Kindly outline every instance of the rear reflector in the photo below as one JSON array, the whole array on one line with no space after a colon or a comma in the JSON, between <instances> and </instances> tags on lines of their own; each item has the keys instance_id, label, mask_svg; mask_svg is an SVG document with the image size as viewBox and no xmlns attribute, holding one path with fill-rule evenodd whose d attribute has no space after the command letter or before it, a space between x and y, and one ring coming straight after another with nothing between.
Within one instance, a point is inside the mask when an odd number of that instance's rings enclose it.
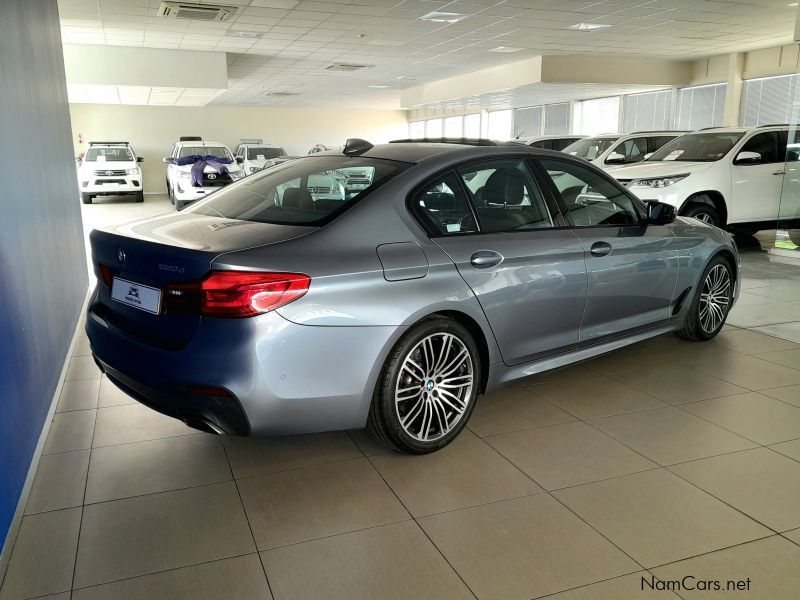
<instances>
[{"instance_id":1,"label":"rear reflector","mask_svg":"<svg viewBox=\"0 0 800 600\"><path fill-rule=\"evenodd\" d=\"M213 271L204 279L198 282L168 285L165 296L168 307L196 309L204 316L224 318L243 318L258 315L280 307L301 297L308 291L311 279L307 274L289 273L230 271Z\"/></svg>"}]
</instances>

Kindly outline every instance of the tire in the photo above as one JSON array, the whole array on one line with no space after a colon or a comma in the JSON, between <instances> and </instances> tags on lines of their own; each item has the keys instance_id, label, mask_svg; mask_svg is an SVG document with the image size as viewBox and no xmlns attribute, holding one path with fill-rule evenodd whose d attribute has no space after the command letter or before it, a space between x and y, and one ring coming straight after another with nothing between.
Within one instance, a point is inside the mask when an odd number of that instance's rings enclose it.
<instances>
[{"instance_id":1,"label":"tire","mask_svg":"<svg viewBox=\"0 0 800 600\"><path fill-rule=\"evenodd\" d=\"M398 342L385 362L375 389L366 428L382 444L408 454L427 454L443 448L456 438L468 421L476 401L481 380L482 366L477 345L468 330L458 322L444 317L432 317L411 328ZM445 391L438 373L445 373L444 381L451 381ZM401 399L396 401L396 393L399 389Z\"/></svg>"},{"instance_id":2,"label":"tire","mask_svg":"<svg viewBox=\"0 0 800 600\"><path fill-rule=\"evenodd\" d=\"M702 275L687 314L683 329L678 332L679 337L691 341L707 341L713 339L719 332L727 319L734 290L734 276L730 262L719 254L710 261ZM702 296L708 297L709 290L713 292L710 302Z\"/></svg>"},{"instance_id":3,"label":"tire","mask_svg":"<svg viewBox=\"0 0 800 600\"><path fill-rule=\"evenodd\" d=\"M93 198L91 194L87 193L81 193L81 199L83 204L92 204L92 200Z\"/></svg>"},{"instance_id":4,"label":"tire","mask_svg":"<svg viewBox=\"0 0 800 600\"><path fill-rule=\"evenodd\" d=\"M700 201L692 201L682 215L684 216L695 218L705 223L719 227L723 227L724 226L716 209L712 204Z\"/></svg>"},{"instance_id":5,"label":"tire","mask_svg":"<svg viewBox=\"0 0 800 600\"><path fill-rule=\"evenodd\" d=\"M797 246L800 246L800 229L789 229L788 232L789 239Z\"/></svg>"},{"instance_id":6,"label":"tire","mask_svg":"<svg viewBox=\"0 0 800 600\"><path fill-rule=\"evenodd\" d=\"M135 196L135 201L139 203L145 202L144 201L144 195L143 191L139 191L141 192L137 192Z\"/></svg>"}]
</instances>

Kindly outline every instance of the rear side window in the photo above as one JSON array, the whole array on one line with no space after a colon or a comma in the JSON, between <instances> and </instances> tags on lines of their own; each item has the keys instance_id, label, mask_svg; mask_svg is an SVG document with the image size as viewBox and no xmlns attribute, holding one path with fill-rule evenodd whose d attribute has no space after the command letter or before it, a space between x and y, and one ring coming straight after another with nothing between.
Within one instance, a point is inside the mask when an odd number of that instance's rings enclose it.
<instances>
[{"instance_id":1,"label":"rear side window","mask_svg":"<svg viewBox=\"0 0 800 600\"><path fill-rule=\"evenodd\" d=\"M343 156L319 156L298 159L257 173L226 187L188 208L186 212L262 223L321 226L373 191L388 180L407 168L409 164L395 161ZM356 169L368 175L370 186L357 191L347 186L347 179L342 170Z\"/></svg>"},{"instance_id":2,"label":"rear side window","mask_svg":"<svg viewBox=\"0 0 800 600\"><path fill-rule=\"evenodd\" d=\"M471 207L467 198L464 194L457 175L451 172L425 185L412 199L412 212L416 215L430 235L439 236L477 233L477 227Z\"/></svg>"}]
</instances>

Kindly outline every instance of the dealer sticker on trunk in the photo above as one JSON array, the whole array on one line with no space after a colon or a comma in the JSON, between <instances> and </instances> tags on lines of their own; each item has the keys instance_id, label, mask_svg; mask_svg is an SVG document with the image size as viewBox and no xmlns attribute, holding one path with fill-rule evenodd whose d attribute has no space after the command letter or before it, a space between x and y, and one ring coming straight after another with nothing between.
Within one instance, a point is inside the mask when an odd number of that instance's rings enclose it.
<instances>
[{"instance_id":1,"label":"dealer sticker on trunk","mask_svg":"<svg viewBox=\"0 0 800 600\"><path fill-rule=\"evenodd\" d=\"M127 305L155 314L159 314L161 290L134 282L115 277L113 280L112 291L112 299Z\"/></svg>"}]
</instances>

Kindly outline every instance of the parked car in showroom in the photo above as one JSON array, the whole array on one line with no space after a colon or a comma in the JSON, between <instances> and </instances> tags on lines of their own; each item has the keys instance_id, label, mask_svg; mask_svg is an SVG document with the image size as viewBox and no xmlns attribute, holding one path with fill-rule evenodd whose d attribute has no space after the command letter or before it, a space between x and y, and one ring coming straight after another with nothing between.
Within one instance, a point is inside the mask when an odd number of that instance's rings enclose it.
<instances>
[{"instance_id":1,"label":"parked car in showroom","mask_svg":"<svg viewBox=\"0 0 800 600\"><path fill-rule=\"evenodd\" d=\"M601 168L613 167L640 162L667 143L686 132L672 131L643 131L625 134L615 133L583 138L564 148L563 152L589 161Z\"/></svg>"},{"instance_id":2,"label":"parked car in showroom","mask_svg":"<svg viewBox=\"0 0 800 600\"><path fill-rule=\"evenodd\" d=\"M238 145L235 152L235 156L237 163L241 165L245 176L252 174L264 168L267 163L273 159L286 156L286 150L279 146L268 145L261 142L243 142Z\"/></svg>"},{"instance_id":3,"label":"parked car in showroom","mask_svg":"<svg viewBox=\"0 0 800 600\"><path fill-rule=\"evenodd\" d=\"M601 169L568 155L519 145L396 143L375 146L362 140L349 140L343 152L312 155L256 173L179 212L91 232L90 239L98 281L88 306L86 330L96 362L112 382L147 406L205 431L238 435L273 435L366 427L383 443L408 453L430 453L450 443L466 424L479 396L517 379L586 359L669 331L691 340L708 340L718 334L738 293L738 254L729 232L676 215L673 205L644 203ZM312 177L343 169L371 169L372 185L344 202L315 201L307 183Z\"/></svg>"},{"instance_id":4,"label":"parked car in showroom","mask_svg":"<svg viewBox=\"0 0 800 600\"><path fill-rule=\"evenodd\" d=\"M224 144L212 141L203 141L201 137L187 136L181 138L173 147L169 157L162 158L167 165L166 181L167 193L178 211L196 201L243 177L246 173L234 158L229 148Z\"/></svg>"},{"instance_id":5,"label":"parked car in showroom","mask_svg":"<svg viewBox=\"0 0 800 600\"><path fill-rule=\"evenodd\" d=\"M124 141L112 142L95 141L89 143L89 147L83 155L76 158L79 162L78 177L81 199L84 204L91 204L94 197L98 196L121 195L128 195L133 196L136 202L144 202L142 172L139 165L144 159L136 155L129 143Z\"/></svg>"},{"instance_id":6,"label":"parked car in showroom","mask_svg":"<svg viewBox=\"0 0 800 600\"><path fill-rule=\"evenodd\" d=\"M784 197L781 207L782 187L787 164L790 168L799 161L800 155L794 140L788 145L790 126L765 126L754 128L713 128L687 134L674 140L637 165L613 169L608 172L642 199L663 202L676 207L681 215L691 216L704 222L745 234L751 234L763 229L774 229L780 215L783 227L800 228L799 199ZM794 207L786 205L794 201Z\"/></svg>"},{"instance_id":7,"label":"parked car in showroom","mask_svg":"<svg viewBox=\"0 0 800 600\"><path fill-rule=\"evenodd\" d=\"M519 138L516 140L532 147L551 150L562 151L568 146L586 137L585 135L545 135L541 136Z\"/></svg>"}]
</instances>

